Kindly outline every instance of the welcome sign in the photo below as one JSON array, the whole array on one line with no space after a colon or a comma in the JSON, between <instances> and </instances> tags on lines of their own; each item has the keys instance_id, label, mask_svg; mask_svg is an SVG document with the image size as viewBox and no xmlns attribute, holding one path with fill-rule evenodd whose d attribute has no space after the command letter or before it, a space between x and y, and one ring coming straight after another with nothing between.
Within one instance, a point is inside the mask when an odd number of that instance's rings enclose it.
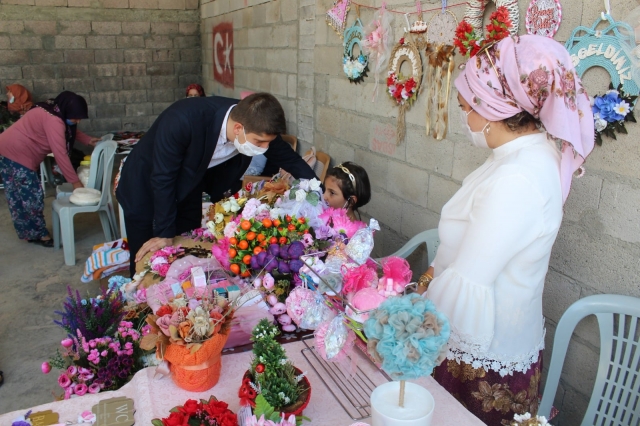
<instances>
[{"instance_id":1,"label":"welcome sign","mask_svg":"<svg viewBox=\"0 0 640 426\"><path fill-rule=\"evenodd\" d=\"M580 26L574 30L571 37L565 45L570 54L574 65L581 78L589 68L597 66L604 68L609 74L614 87L622 84L625 92L636 96L640 90L637 82L634 78L634 67L640 59L632 57L632 49L635 45L634 33L632 28L626 23L614 21L610 15L604 15L593 24L591 28ZM596 29L604 19L609 22L609 26L602 30ZM624 32L620 32L619 28L624 28Z\"/></svg>"}]
</instances>

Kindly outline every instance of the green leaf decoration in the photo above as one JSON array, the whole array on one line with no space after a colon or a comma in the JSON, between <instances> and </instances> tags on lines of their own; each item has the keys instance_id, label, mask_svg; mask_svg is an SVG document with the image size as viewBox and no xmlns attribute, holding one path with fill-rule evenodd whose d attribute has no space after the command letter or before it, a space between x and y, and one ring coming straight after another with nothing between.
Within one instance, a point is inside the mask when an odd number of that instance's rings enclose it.
<instances>
[{"instance_id":1,"label":"green leaf decoration","mask_svg":"<svg viewBox=\"0 0 640 426\"><path fill-rule=\"evenodd\" d=\"M159 419L153 419L152 421L152 425L155 426L164 426L161 420Z\"/></svg>"},{"instance_id":2,"label":"green leaf decoration","mask_svg":"<svg viewBox=\"0 0 640 426\"><path fill-rule=\"evenodd\" d=\"M311 421L311 419L305 416L296 416L296 425L299 426L305 421Z\"/></svg>"},{"instance_id":3,"label":"green leaf decoration","mask_svg":"<svg viewBox=\"0 0 640 426\"><path fill-rule=\"evenodd\" d=\"M265 419L272 420L271 417L274 413L274 409L266 400L262 394L260 394L256 397L255 401L256 407L255 405L254 412L256 418L260 418L263 414L265 417Z\"/></svg>"},{"instance_id":4,"label":"green leaf decoration","mask_svg":"<svg viewBox=\"0 0 640 426\"><path fill-rule=\"evenodd\" d=\"M319 197L318 193L314 192L309 192L306 197L306 201L310 203L311 205L315 207L318 203L319 201Z\"/></svg>"},{"instance_id":5,"label":"green leaf decoration","mask_svg":"<svg viewBox=\"0 0 640 426\"><path fill-rule=\"evenodd\" d=\"M630 111L625 118L625 120L631 122L635 123L637 122L634 114L634 111Z\"/></svg>"},{"instance_id":6,"label":"green leaf decoration","mask_svg":"<svg viewBox=\"0 0 640 426\"><path fill-rule=\"evenodd\" d=\"M172 413L176 413L179 412L179 408L182 406L177 406L173 408L169 411Z\"/></svg>"}]
</instances>

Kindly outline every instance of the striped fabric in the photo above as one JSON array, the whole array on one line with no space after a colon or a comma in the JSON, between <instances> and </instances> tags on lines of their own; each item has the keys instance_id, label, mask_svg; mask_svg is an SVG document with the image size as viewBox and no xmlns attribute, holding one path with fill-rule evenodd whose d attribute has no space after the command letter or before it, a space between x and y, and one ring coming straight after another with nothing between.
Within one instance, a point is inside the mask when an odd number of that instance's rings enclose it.
<instances>
[{"instance_id":1,"label":"striped fabric","mask_svg":"<svg viewBox=\"0 0 640 426\"><path fill-rule=\"evenodd\" d=\"M87 283L93 280L97 280L110 274L118 270L128 268L130 255L127 244L126 239L122 239L111 242L94 246L92 255L87 259L81 281Z\"/></svg>"}]
</instances>

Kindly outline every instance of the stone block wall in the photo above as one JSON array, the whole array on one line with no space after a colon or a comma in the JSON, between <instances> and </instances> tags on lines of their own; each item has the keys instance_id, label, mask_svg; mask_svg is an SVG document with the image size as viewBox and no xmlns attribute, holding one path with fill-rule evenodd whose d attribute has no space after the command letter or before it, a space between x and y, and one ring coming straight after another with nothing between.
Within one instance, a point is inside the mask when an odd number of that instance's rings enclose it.
<instances>
[{"instance_id":1,"label":"stone block wall","mask_svg":"<svg viewBox=\"0 0 640 426\"><path fill-rule=\"evenodd\" d=\"M0 0L0 83L4 86L14 83L22 84L32 92L36 101L44 100L55 96L65 89L83 95L89 104L89 120L81 121L80 130L97 135L118 130L146 130L162 110L176 100L184 97L184 90L189 83L201 83L201 54L198 0Z\"/></svg>"},{"instance_id":2,"label":"stone block wall","mask_svg":"<svg viewBox=\"0 0 640 426\"><path fill-rule=\"evenodd\" d=\"M360 164L368 171L373 188L372 201L363 209L364 217L373 216L381 222L384 230L376 235L376 255L388 255L402 246L410 237L423 230L437 227L442 207L460 187L463 179L486 160L488 152L471 146L458 119L456 93L453 89L449 110L451 119L447 139L438 142L425 134L425 94L421 95L406 116L407 136L399 146L395 145L395 127L398 110L385 92L386 73L381 76L377 101L371 102L375 86L372 72L360 85L351 84L342 72L342 40L326 23L325 14L334 0L205 0L202 4L203 81L209 93L238 97L242 90L272 91L284 105L291 133L298 135L301 153L311 144L330 155L335 163L351 160ZM587 175L574 181L572 192L565 206L564 220L553 251L543 301L547 327L547 346L545 362L549 362L556 325L564 312L573 302L592 294L611 293L640 297L638 278L640 274L640 152L637 142L640 137L640 124L628 124L629 135L619 135L617 141L606 139L602 147L596 147L586 163ZM589 318L578 325L570 345L555 403L561 412L553 425L570 426L580 423L590 396L599 357L599 334L595 318ZM232 22L234 27L235 71L235 89L224 88L212 78L212 27L221 22ZM601 1L563 0L563 23L555 38L563 44L577 25L590 27L603 8ZM592 69L583 77L587 91L593 95L606 92L609 77L603 70ZM613 18L621 19L639 4L634 1L613 4ZM416 273L421 273L427 266L424 250L419 250L409 258ZM386 0L389 9L415 11L415 2L408 0ZM400 38L404 20L401 15L394 15L395 41ZM372 19L373 11L362 7L359 15L366 26ZM524 33L524 15L530 1L520 0L521 22L520 33ZM439 8L440 2L422 0L423 9ZM460 20L465 6L454 6L450 9ZM356 12L354 7L348 18L348 26L355 22ZM380 7L383 0L363 2ZM435 12L425 12L427 22Z\"/></svg>"}]
</instances>

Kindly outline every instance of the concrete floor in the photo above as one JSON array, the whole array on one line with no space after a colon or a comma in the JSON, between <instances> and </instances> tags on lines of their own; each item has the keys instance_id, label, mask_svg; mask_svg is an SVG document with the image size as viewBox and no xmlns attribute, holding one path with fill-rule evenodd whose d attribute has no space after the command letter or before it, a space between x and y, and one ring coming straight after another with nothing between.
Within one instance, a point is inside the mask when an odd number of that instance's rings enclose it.
<instances>
[{"instance_id":1,"label":"concrete floor","mask_svg":"<svg viewBox=\"0 0 640 426\"><path fill-rule=\"evenodd\" d=\"M55 353L61 339L65 337L65 332L53 322L56 317L54 311L59 310L66 296L67 285L93 296L97 293L99 283L95 281L87 285L80 281L86 259L90 254L93 245L104 242L104 236L97 213L75 215L76 266L65 266L62 249L46 248L19 240L13 227L3 190L0 191L0 257L0 368L4 373L4 383L0 388L0 414L53 401L53 392L59 393L56 369L48 375L41 374L40 364ZM48 228L52 233L51 204L56 190L48 186L45 202L45 216Z\"/></svg>"}]
</instances>

